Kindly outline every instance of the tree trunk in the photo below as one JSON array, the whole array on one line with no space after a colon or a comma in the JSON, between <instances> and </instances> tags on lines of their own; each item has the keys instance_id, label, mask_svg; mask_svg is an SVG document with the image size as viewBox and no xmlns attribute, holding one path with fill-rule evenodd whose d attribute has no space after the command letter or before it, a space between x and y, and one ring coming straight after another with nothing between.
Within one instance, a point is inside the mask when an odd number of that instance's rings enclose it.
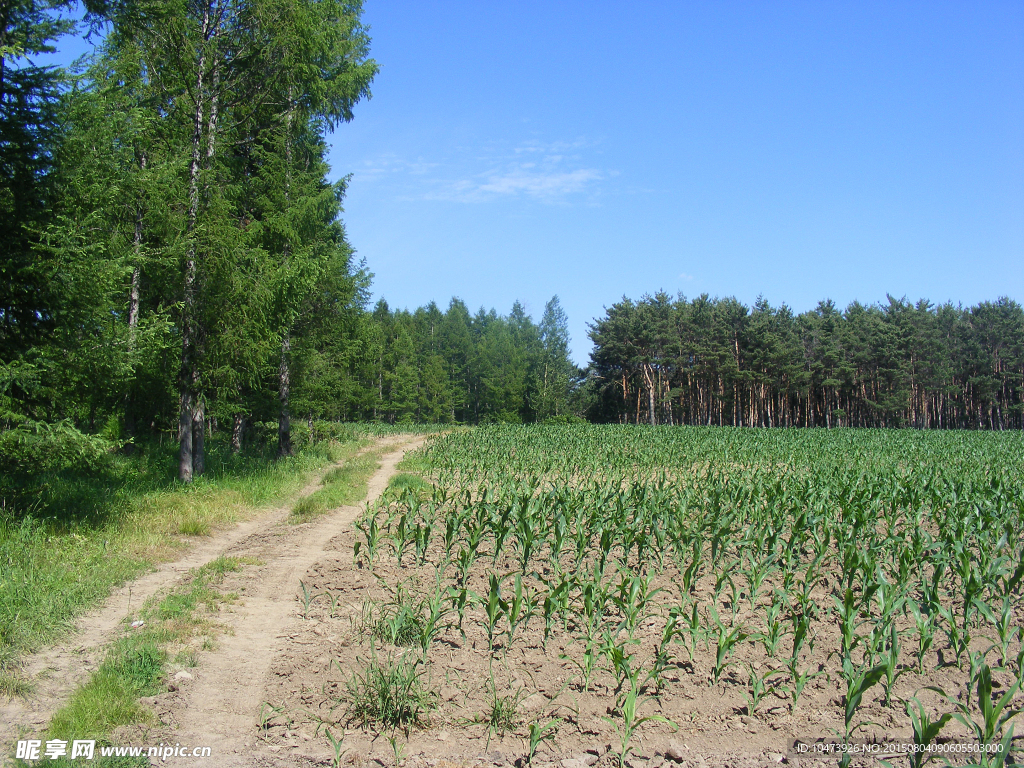
<instances>
[{"instance_id":1,"label":"tree trunk","mask_svg":"<svg viewBox=\"0 0 1024 768\"><path fill-rule=\"evenodd\" d=\"M192 459L193 475L202 475L205 470L205 455L204 451L205 443L205 402L201 395L196 397L193 404L191 421L192 437Z\"/></svg>"},{"instance_id":2,"label":"tree trunk","mask_svg":"<svg viewBox=\"0 0 1024 768\"><path fill-rule=\"evenodd\" d=\"M284 457L293 455L290 427L290 413L289 409L290 387L290 370L289 366L290 344L290 335L286 333L283 339L279 369L279 395L280 407L278 444L278 457Z\"/></svg>"},{"instance_id":3,"label":"tree trunk","mask_svg":"<svg viewBox=\"0 0 1024 768\"><path fill-rule=\"evenodd\" d=\"M183 297L181 315L182 349L179 376L179 480L192 482L194 455L192 420L196 394L194 389L198 373L195 348L197 260L197 251L195 233L199 209L200 191L200 176L204 119L204 72L206 64L206 42L209 36L210 14L208 4L204 10L202 29L203 42L197 64L195 91L195 109L189 170L189 203L186 221L186 238L188 243L183 268Z\"/></svg>"},{"instance_id":4,"label":"tree trunk","mask_svg":"<svg viewBox=\"0 0 1024 768\"><path fill-rule=\"evenodd\" d=\"M192 393L186 389L179 394L179 479L184 482L191 482L193 475L193 460Z\"/></svg>"},{"instance_id":5,"label":"tree trunk","mask_svg":"<svg viewBox=\"0 0 1024 768\"><path fill-rule=\"evenodd\" d=\"M292 456L293 452L291 437L289 404L290 394L290 325L286 328L282 341L282 348L279 369L279 397L281 408L279 415L279 434L278 457ZM291 87L289 90L289 103L286 115L285 140L285 206L289 206L290 196L290 180L292 156L291 137L291 128L293 112ZM283 245L283 259L286 272L290 265L290 242L286 239Z\"/></svg>"},{"instance_id":6,"label":"tree trunk","mask_svg":"<svg viewBox=\"0 0 1024 768\"><path fill-rule=\"evenodd\" d=\"M242 448L243 436L245 425L245 415L240 412L235 414L232 428L231 447L232 452L239 453Z\"/></svg>"},{"instance_id":7,"label":"tree trunk","mask_svg":"<svg viewBox=\"0 0 1024 768\"><path fill-rule=\"evenodd\" d=\"M128 314L129 335L128 342L129 355L132 356L135 350L136 333L139 317L140 303L141 260L143 225L143 208L141 202L136 209L133 238L133 250L135 258L135 263L132 272L129 291ZM132 392L132 387L129 383L125 401L125 431L129 438L134 438L136 433ZM140 169L144 170L146 166L146 156L143 152L140 157ZM126 452L131 452L135 446L131 441L125 445Z\"/></svg>"}]
</instances>

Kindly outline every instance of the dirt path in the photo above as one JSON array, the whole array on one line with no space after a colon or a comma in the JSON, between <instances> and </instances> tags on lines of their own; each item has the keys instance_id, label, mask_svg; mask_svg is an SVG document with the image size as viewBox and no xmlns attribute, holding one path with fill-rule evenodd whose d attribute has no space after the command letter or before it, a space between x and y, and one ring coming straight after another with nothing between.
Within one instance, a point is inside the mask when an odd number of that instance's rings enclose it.
<instances>
[{"instance_id":1,"label":"dirt path","mask_svg":"<svg viewBox=\"0 0 1024 768\"><path fill-rule=\"evenodd\" d=\"M75 632L64 641L25 659L24 671L37 685L34 693L29 699L12 699L0 704L0 743L5 747L27 732L37 739L56 710L65 703L72 692L96 669L127 613L157 593L172 587L188 572L222 555L254 555L267 564L259 569L266 588L251 596L247 594L235 622L235 636L226 638L217 655L216 668L222 672L234 667L253 670L260 668L260 655L275 638L280 623L294 607L298 579L323 551L325 543L352 523L362 507L343 507L311 524L289 525L286 521L293 502L317 490L323 472L318 472L290 502L200 541L181 559L165 564L115 591L98 607L79 618ZM236 720L229 714L248 701L237 686L206 695L203 701L208 717L203 729L203 744L214 743L214 729L230 731ZM394 436L377 441L375 448L395 447L382 457L381 466L370 480L367 498L371 500L380 495L405 452L421 446L425 439ZM242 689L250 678L240 675ZM252 723L253 713L248 712L247 726Z\"/></svg>"},{"instance_id":2,"label":"dirt path","mask_svg":"<svg viewBox=\"0 0 1024 768\"><path fill-rule=\"evenodd\" d=\"M219 617L229 630L219 638L217 650L203 654L198 667L188 671L189 678L175 680L176 690L144 702L153 708L162 724L155 728L141 728L127 739L132 743L164 743L212 747L217 767L258 765L256 753L264 750L271 756L282 748L270 746L261 751L256 726L273 660L294 643L302 643L293 627L301 620L300 583L311 569L343 560L352 563L351 548L338 548L336 538L348 532L366 504L374 502L383 492L405 453L423 445L424 437L392 442L396 449L382 456L380 467L370 479L366 497L360 505L342 507L311 524L266 526L223 550L224 555L255 557L263 565L244 569L224 584L243 598L231 611Z\"/></svg>"}]
</instances>

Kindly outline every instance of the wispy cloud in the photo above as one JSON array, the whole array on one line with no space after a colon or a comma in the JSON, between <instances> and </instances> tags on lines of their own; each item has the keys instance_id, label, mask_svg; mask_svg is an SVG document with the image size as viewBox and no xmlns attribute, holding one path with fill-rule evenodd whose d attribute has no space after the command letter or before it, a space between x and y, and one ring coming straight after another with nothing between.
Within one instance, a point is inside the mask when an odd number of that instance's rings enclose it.
<instances>
[{"instance_id":1,"label":"wispy cloud","mask_svg":"<svg viewBox=\"0 0 1024 768\"><path fill-rule=\"evenodd\" d=\"M571 170L536 168L524 165L443 184L428 196L434 199L446 199L467 202L477 202L501 196L524 196L546 201L561 200L568 196L586 191L592 184L602 178L601 172L591 168L582 168Z\"/></svg>"},{"instance_id":2,"label":"wispy cloud","mask_svg":"<svg viewBox=\"0 0 1024 768\"><path fill-rule=\"evenodd\" d=\"M599 190L599 183L616 173L594 167L584 159L582 151L594 146L593 142L581 139L571 142L552 142L530 141L511 147L494 147L475 152L460 150L447 163L419 158L414 162L401 160L392 154L365 164L356 174L369 181L388 180L400 183L407 188L400 194L408 198L476 203L505 198L531 199L547 203L566 203L582 196L592 200Z\"/></svg>"},{"instance_id":3,"label":"wispy cloud","mask_svg":"<svg viewBox=\"0 0 1024 768\"><path fill-rule=\"evenodd\" d=\"M691 281L695 279L694 276L684 272L679 274L679 278L684 280L687 281Z\"/></svg>"}]
</instances>

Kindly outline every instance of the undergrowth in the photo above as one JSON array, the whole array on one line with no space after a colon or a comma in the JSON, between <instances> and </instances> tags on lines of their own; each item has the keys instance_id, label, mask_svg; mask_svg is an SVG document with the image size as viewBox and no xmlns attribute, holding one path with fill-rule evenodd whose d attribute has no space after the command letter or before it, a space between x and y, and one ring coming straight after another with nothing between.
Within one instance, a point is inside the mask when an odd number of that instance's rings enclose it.
<instances>
[{"instance_id":1,"label":"undergrowth","mask_svg":"<svg viewBox=\"0 0 1024 768\"><path fill-rule=\"evenodd\" d=\"M343 702L349 720L368 725L378 725L394 729L422 725L426 716L436 703L437 695L424 685L423 660L417 657L413 658L389 654L382 658L375 653L354 672L346 683ZM340 671L342 664L335 662Z\"/></svg>"}]
</instances>

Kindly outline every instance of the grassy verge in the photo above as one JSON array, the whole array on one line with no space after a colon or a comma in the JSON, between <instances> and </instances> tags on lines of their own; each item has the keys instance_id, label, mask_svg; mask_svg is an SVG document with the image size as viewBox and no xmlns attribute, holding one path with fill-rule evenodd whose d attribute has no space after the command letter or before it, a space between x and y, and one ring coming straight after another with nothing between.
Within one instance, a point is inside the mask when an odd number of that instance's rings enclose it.
<instances>
[{"instance_id":1,"label":"grassy verge","mask_svg":"<svg viewBox=\"0 0 1024 768\"><path fill-rule=\"evenodd\" d=\"M321 487L313 493L299 500L292 509L289 516L289 522L297 524L304 522L326 513L338 507L356 503L365 495L367 482L379 466L379 453L372 451L359 454L354 447L348 450L349 456L343 464L326 472L321 481Z\"/></svg>"},{"instance_id":2,"label":"grassy verge","mask_svg":"<svg viewBox=\"0 0 1024 768\"><path fill-rule=\"evenodd\" d=\"M192 537L205 535L253 514L260 508L294 495L307 481L309 473L353 452L361 441L354 435L348 443L324 442L307 446L295 457L274 462L271 452L234 455L225 444L210 440L206 474L188 486L174 479L173 446L146 445L133 456L111 455L101 469L87 473L53 473L33 478L37 500L30 509L0 508L0 696L28 694L32 686L18 673L20 656L53 642L68 631L76 617L119 586L162 561L173 559Z\"/></svg>"},{"instance_id":3,"label":"grassy verge","mask_svg":"<svg viewBox=\"0 0 1024 768\"><path fill-rule=\"evenodd\" d=\"M219 604L237 599L235 594L222 592L219 588L227 574L255 561L243 558L221 557L193 571L187 581L160 599L148 601L136 614L126 619L124 634L112 644L100 666L87 682L74 692L66 705L55 713L42 740L96 739L97 746L111 744L114 731L119 727L152 722L152 714L138 701L142 697L155 695L166 690L166 676L176 668L195 666L200 652L213 649L219 624L211 618ZM104 767L149 765L147 758L101 757L97 750L95 764ZM46 761L47 765L73 765L81 762L62 760ZM136 621L144 622L137 629L130 626Z\"/></svg>"}]
</instances>

